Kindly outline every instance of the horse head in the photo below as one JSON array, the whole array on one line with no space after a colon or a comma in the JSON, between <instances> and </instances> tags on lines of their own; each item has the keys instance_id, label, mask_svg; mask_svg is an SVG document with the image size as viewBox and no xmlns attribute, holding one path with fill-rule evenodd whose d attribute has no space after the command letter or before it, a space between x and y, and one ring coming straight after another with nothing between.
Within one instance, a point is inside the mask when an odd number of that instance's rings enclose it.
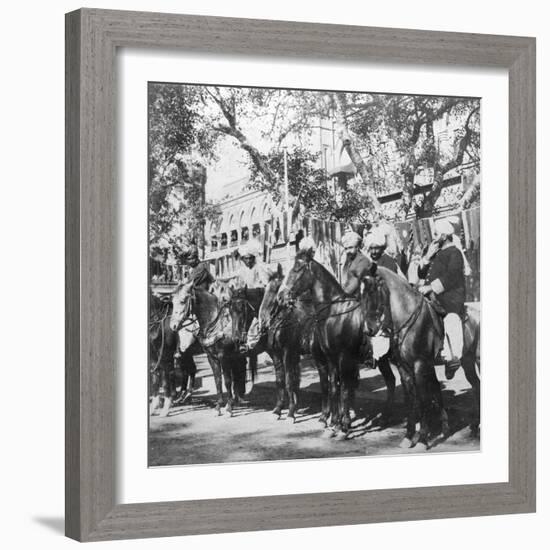
<instances>
[{"instance_id":1,"label":"horse head","mask_svg":"<svg viewBox=\"0 0 550 550\"><path fill-rule=\"evenodd\" d=\"M367 336L372 337L378 334L383 323L383 318L385 307L389 299L389 290L383 278L377 274L377 264L373 263L369 271L369 274L363 278L361 294L362 307L365 317L367 332Z\"/></svg>"},{"instance_id":2,"label":"horse head","mask_svg":"<svg viewBox=\"0 0 550 550\"><path fill-rule=\"evenodd\" d=\"M278 299L278 293L284 278L281 265L279 263L276 271L270 273L263 298L260 306L258 315L259 323L259 327L261 331L265 332L269 327L271 320L277 311L280 305Z\"/></svg>"},{"instance_id":3,"label":"horse head","mask_svg":"<svg viewBox=\"0 0 550 550\"><path fill-rule=\"evenodd\" d=\"M294 266L289 271L287 275L283 280L277 295L277 299L281 305L290 305L301 295L312 288L315 278L313 272L313 264L315 263L311 256L310 251L306 250L301 250L296 254Z\"/></svg>"},{"instance_id":4,"label":"horse head","mask_svg":"<svg viewBox=\"0 0 550 550\"><path fill-rule=\"evenodd\" d=\"M170 321L170 328L176 332L180 330L185 320L186 320L194 313L195 289L193 283L183 283L178 286L175 291L172 298L172 313Z\"/></svg>"},{"instance_id":5,"label":"horse head","mask_svg":"<svg viewBox=\"0 0 550 550\"><path fill-rule=\"evenodd\" d=\"M232 340L238 344L246 342L247 331L251 321L255 316L255 312L254 308L251 304L248 294L248 289L246 286L233 292L228 303L232 324Z\"/></svg>"}]
</instances>

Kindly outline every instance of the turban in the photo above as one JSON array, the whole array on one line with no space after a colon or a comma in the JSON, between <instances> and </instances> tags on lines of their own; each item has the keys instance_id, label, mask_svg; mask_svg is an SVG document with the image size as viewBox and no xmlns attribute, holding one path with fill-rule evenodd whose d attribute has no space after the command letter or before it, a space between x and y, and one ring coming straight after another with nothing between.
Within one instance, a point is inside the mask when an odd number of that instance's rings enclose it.
<instances>
[{"instance_id":1,"label":"turban","mask_svg":"<svg viewBox=\"0 0 550 550\"><path fill-rule=\"evenodd\" d=\"M238 252L241 257L252 256L257 256L260 252L260 244L256 241L252 241L239 247Z\"/></svg>"},{"instance_id":2,"label":"turban","mask_svg":"<svg viewBox=\"0 0 550 550\"><path fill-rule=\"evenodd\" d=\"M454 234L454 228L452 223L445 219L441 219L436 221L434 225L435 233L439 235L444 234L450 236Z\"/></svg>"},{"instance_id":3,"label":"turban","mask_svg":"<svg viewBox=\"0 0 550 550\"><path fill-rule=\"evenodd\" d=\"M311 237L307 236L300 240L299 246L299 250L304 251L316 252L316 247L315 243Z\"/></svg>"},{"instance_id":4,"label":"turban","mask_svg":"<svg viewBox=\"0 0 550 550\"><path fill-rule=\"evenodd\" d=\"M353 246L357 246L359 245L361 241L361 237L356 233L352 231L348 231L350 232L346 232L342 239L342 243L345 248Z\"/></svg>"},{"instance_id":5,"label":"turban","mask_svg":"<svg viewBox=\"0 0 550 550\"><path fill-rule=\"evenodd\" d=\"M378 229L369 234L366 239L365 248L367 249L371 247L387 247L386 235L382 231Z\"/></svg>"},{"instance_id":6,"label":"turban","mask_svg":"<svg viewBox=\"0 0 550 550\"><path fill-rule=\"evenodd\" d=\"M241 257L252 256L254 255L249 246L247 245L243 245L239 247L238 252Z\"/></svg>"},{"instance_id":7,"label":"turban","mask_svg":"<svg viewBox=\"0 0 550 550\"><path fill-rule=\"evenodd\" d=\"M188 259L193 258L198 258L199 254L198 248L196 245L192 244L183 250L183 257Z\"/></svg>"}]
</instances>

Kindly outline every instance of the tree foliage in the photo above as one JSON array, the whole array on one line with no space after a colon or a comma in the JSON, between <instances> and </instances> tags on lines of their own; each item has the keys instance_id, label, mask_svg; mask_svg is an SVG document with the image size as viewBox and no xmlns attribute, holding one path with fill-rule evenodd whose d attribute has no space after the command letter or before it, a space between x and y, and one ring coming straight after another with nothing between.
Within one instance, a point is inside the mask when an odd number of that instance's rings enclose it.
<instances>
[{"instance_id":1,"label":"tree foliage","mask_svg":"<svg viewBox=\"0 0 550 550\"><path fill-rule=\"evenodd\" d=\"M480 133L479 100L467 98L314 91L158 84L150 86L151 186L152 234L161 235L177 220L184 219L197 229L220 213L215 205L206 203L194 184L205 177L199 167L217 162L217 155L227 141L236 144L247 157L251 188L269 192L276 204L282 202L284 149L288 154L288 175L291 206L299 204L311 215L319 218L352 221L374 220L387 216L378 197L391 192L402 192L401 215L413 212L418 216L430 215L437 206L446 173L466 163L479 167ZM352 161L357 177L349 184L344 180L333 181L321 167L319 155L312 141L313 130L324 120L335 120L340 146ZM420 202L414 200L416 182L423 173L433 184ZM176 209L170 206L170 188L184 187L186 201ZM461 206L469 206L479 199L479 182L461 199ZM439 139L448 127L452 128L444 143Z\"/></svg>"},{"instance_id":2,"label":"tree foliage","mask_svg":"<svg viewBox=\"0 0 550 550\"><path fill-rule=\"evenodd\" d=\"M189 241L200 241L202 233L201 229L206 221L219 215L219 207L204 200L204 187L206 179L205 159L214 159L212 146L214 142L209 128L203 124L201 115L197 102L197 93L194 88L173 84L154 84L149 85L149 233L151 250L169 247L175 255L179 255Z\"/></svg>"}]
</instances>

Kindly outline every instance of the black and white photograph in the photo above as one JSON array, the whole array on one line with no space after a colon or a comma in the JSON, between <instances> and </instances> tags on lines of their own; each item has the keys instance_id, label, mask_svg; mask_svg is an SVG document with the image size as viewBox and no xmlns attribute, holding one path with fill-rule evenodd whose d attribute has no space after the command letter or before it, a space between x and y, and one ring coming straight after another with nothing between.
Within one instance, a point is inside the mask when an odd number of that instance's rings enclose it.
<instances>
[{"instance_id":1,"label":"black and white photograph","mask_svg":"<svg viewBox=\"0 0 550 550\"><path fill-rule=\"evenodd\" d=\"M480 451L480 412L480 197L481 181L480 98L387 93L383 91L339 91L248 87L195 83L148 82L148 242L143 252L149 255L148 363L142 374L148 377L148 461L149 467L386 455Z\"/></svg>"}]
</instances>

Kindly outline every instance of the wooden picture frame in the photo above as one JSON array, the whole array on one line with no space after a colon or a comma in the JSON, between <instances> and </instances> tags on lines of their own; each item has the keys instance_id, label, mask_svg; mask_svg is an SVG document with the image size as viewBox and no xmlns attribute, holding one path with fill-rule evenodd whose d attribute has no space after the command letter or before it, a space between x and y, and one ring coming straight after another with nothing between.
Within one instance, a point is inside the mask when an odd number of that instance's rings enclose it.
<instances>
[{"instance_id":1,"label":"wooden picture frame","mask_svg":"<svg viewBox=\"0 0 550 550\"><path fill-rule=\"evenodd\" d=\"M535 38L455 33L120 11L82 9L66 15L66 535L82 541L309 527L466 516L534 512L535 502ZM115 478L114 459L115 369L117 349L115 275L117 252L115 245L116 218L115 123L115 55L119 47L174 48L197 52L355 60L508 68L509 80L509 482L468 485L133 504L116 504L114 497Z\"/></svg>"}]
</instances>

